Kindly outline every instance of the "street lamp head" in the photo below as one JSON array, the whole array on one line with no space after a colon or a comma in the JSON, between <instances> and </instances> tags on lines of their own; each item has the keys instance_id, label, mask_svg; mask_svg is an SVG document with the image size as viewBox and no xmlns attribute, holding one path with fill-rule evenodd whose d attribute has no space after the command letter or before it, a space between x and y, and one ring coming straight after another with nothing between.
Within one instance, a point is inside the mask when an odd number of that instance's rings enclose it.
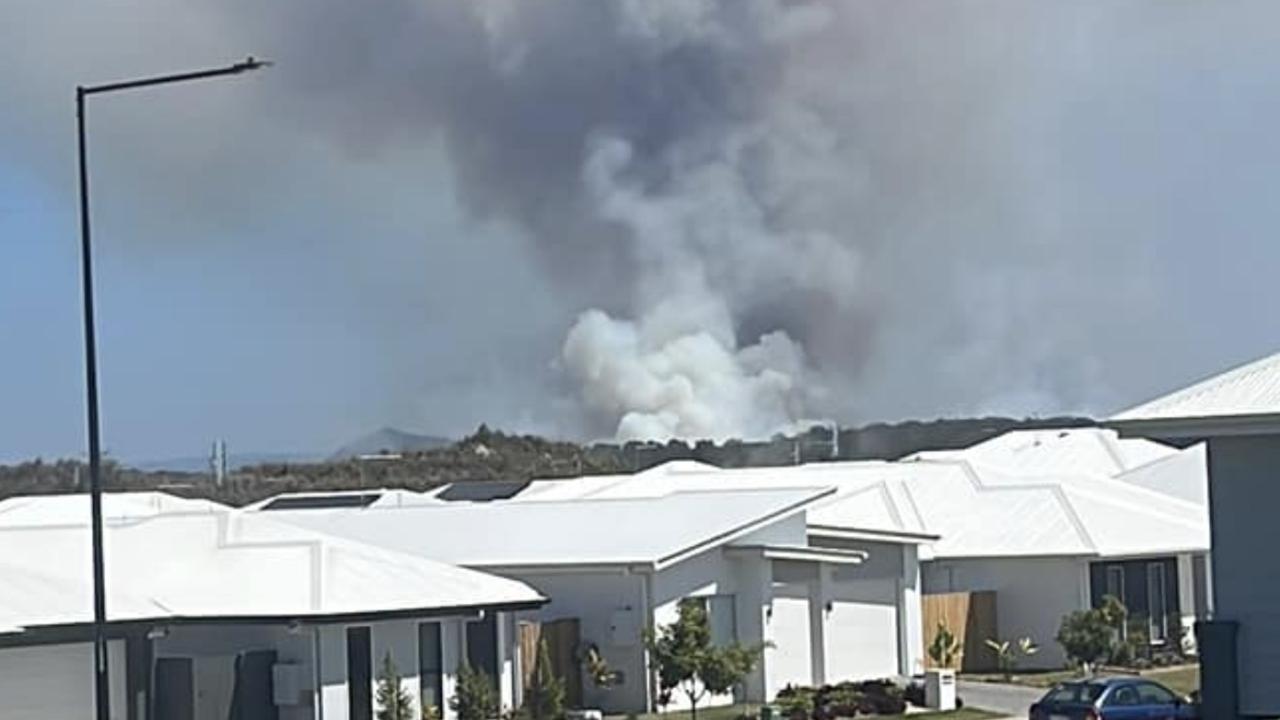
<instances>
[{"instance_id":1,"label":"street lamp head","mask_svg":"<svg viewBox=\"0 0 1280 720\"><path fill-rule=\"evenodd\" d=\"M232 66L233 72L240 73L255 70L272 66L274 64L270 61L257 59L250 55L246 60Z\"/></svg>"}]
</instances>

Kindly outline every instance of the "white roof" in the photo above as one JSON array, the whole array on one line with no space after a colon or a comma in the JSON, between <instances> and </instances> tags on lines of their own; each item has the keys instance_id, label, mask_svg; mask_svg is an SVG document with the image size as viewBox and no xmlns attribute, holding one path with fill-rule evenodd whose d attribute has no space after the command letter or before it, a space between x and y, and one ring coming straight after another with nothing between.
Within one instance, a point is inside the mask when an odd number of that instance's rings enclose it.
<instances>
[{"instance_id":1,"label":"white roof","mask_svg":"<svg viewBox=\"0 0 1280 720\"><path fill-rule=\"evenodd\" d=\"M14 497L0 501L0 527L35 526L88 523L91 517L90 500L88 494L61 494L57 495L24 496ZM212 501L201 499L187 499L161 492L114 492L102 494L103 520L141 519L167 513L223 512L230 508Z\"/></svg>"},{"instance_id":2,"label":"white roof","mask_svg":"<svg viewBox=\"0 0 1280 720\"><path fill-rule=\"evenodd\" d=\"M1183 389L1144 403L1112 416L1109 423L1120 425L1179 423L1188 424L1192 421L1205 421L1255 418L1274 423L1280 416L1280 352L1201 381Z\"/></svg>"},{"instance_id":3,"label":"white roof","mask_svg":"<svg viewBox=\"0 0 1280 720\"><path fill-rule=\"evenodd\" d=\"M439 504L445 502L435 497L449 485L444 485L420 492L401 488L377 488L349 490L312 491L279 494L245 506L244 510L261 510L274 503L286 501L331 500L345 498L351 499L353 503L358 499L367 504L358 506L381 507L394 507L410 505ZM322 512L347 509L339 503L334 503L332 507L316 507L309 510Z\"/></svg>"},{"instance_id":4,"label":"white roof","mask_svg":"<svg viewBox=\"0 0 1280 720\"><path fill-rule=\"evenodd\" d=\"M398 507L372 507L320 513L304 510L266 511L262 514L330 534L472 567L490 567L641 564L660 567L693 553L723 544L763 526L803 512L805 508L832 490L810 487L722 492L680 492L662 496L599 500L460 503Z\"/></svg>"},{"instance_id":5,"label":"white roof","mask_svg":"<svg viewBox=\"0 0 1280 720\"><path fill-rule=\"evenodd\" d=\"M964 449L919 452L906 459L935 459L960 458L1004 472L1031 475L1060 475L1075 473L1111 477L1133 470L1149 463L1178 454L1177 448L1140 438L1120 438L1115 430L1095 427L1011 431Z\"/></svg>"},{"instance_id":6,"label":"white roof","mask_svg":"<svg viewBox=\"0 0 1280 720\"><path fill-rule=\"evenodd\" d=\"M1071 555L1123 556L1206 550L1209 542L1206 506L1134 483L1083 473L1047 474L1044 467L1034 474L1006 473L953 455L945 458L896 462L877 461L821 463L785 467L709 470L697 473L649 473L536 483L526 491L532 497L569 497L576 488L584 500L657 497L695 490L830 486L837 492L815 503L806 513L811 533L876 533L887 537L937 536L923 554L927 557L965 557ZM1142 479L1149 484L1162 482L1156 465L1188 453L1176 466L1179 474L1202 484L1205 472L1202 450L1190 450L1134 469L1153 468ZM507 504L534 503L523 494Z\"/></svg>"},{"instance_id":7,"label":"white roof","mask_svg":"<svg viewBox=\"0 0 1280 720\"><path fill-rule=\"evenodd\" d=\"M261 514L227 511L165 514L143 519L108 522L105 539L109 621L223 618L306 619L441 612L482 607L535 605L543 601L537 592L523 583L318 533L275 521ZM90 552L88 524L0 526L0 626L27 627L91 622Z\"/></svg>"}]
</instances>

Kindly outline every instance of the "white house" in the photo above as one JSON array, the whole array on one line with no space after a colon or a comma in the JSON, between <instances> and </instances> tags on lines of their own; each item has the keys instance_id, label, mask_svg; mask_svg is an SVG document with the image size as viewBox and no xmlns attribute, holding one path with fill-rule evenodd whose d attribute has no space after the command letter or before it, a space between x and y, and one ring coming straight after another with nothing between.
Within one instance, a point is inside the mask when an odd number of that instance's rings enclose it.
<instances>
[{"instance_id":1,"label":"white house","mask_svg":"<svg viewBox=\"0 0 1280 720\"><path fill-rule=\"evenodd\" d=\"M917 654L918 638L900 633L901 585L917 583L914 563L905 579L900 545L882 555L849 548L812 546L807 538L806 510L834 494L832 489L812 484L785 488L674 491L654 497L639 497L369 505L361 508L263 510L267 514L314 529L405 552L411 552L523 580L551 599L549 604L527 617L539 620L578 619L583 646L594 646L621 675L621 684L608 690L584 687L586 705L627 713L655 706L641 632L672 620L681 598L705 598L717 638L771 643L761 666L745 685L745 698L759 703L786 685L820 683L833 678L901 675L908 655Z\"/></svg>"},{"instance_id":2,"label":"white house","mask_svg":"<svg viewBox=\"0 0 1280 720\"><path fill-rule=\"evenodd\" d=\"M1176 642L1209 607L1204 557L1208 550L1207 510L1201 501L1205 479L1203 448L1178 449L1142 440L1119 440L1111 430L1083 429L1010 433L965 450L921 453L899 462L874 461L818 463L797 466L723 470L699 463L670 463L636 475L535 482L513 501L576 497L600 499L659 495L689 489L831 486L837 491L807 511L809 543L867 551L871 558L902 557L913 574L918 560L920 581L899 586L899 626L910 628L912 637L904 643L917 661L921 658L919 592L992 591L997 592L997 630L1001 638L1033 637L1043 648L1031 663L1047 667L1060 667L1067 659L1053 640L1064 614L1097 605L1107 593L1120 596L1135 614L1149 616L1149 632L1158 643ZM921 666L914 663L903 671L918 672Z\"/></svg>"},{"instance_id":3,"label":"white house","mask_svg":"<svg viewBox=\"0 0 1280 720\"><path fill-rule=\"evenodd\" d=\"M1280 535L1275 526L1276 508L1280 507L1280 353L1229 371L1117 414L1107 423L1125 434L1184 442L1207 441L1209 486L1213 541L1211 571L1214 605L1213 622L1202 624L1198 632L1202 651L1201 682L1206 717L1274 717L1280 714L1280 565L1273 550Z\"/></svg>"},{"instance_id":4,"label":"white house","mask_svg":"<svg viewBox=\"0 0 1280 720\"><path fill-rule=\"evenodd\" d=\"M517 672L507 636L511 613L539 607L546 599L523 583L322 534L199 501L183 501L152 493L105 496L107 601L112 719L225 720L234 706L243 720L313 718L364 720L372 717L372 698L379 662L389 653L412 697L446 707L460 657L497 657L501 663L505 704L514 705ZM0 696L5 720L92 717L94 700L88 504L85 497L15 498L0 504Z\"/></svg>"}]
</instances>

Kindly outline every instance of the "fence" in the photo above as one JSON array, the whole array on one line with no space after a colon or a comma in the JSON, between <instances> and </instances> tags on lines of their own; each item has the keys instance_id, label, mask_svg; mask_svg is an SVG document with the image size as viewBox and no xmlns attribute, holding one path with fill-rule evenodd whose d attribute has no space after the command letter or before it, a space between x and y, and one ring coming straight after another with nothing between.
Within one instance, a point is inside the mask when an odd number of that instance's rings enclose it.
<instances>
[{"instance_id":1,"label":"fence","mask_svg":"<svg viewBox=\"0 0 1280 720\"><path fill-rule=\"evenodd\" d=\"M580 662L578 657L579 643L579 621L575 619L562 619L543 623L531 621L520 622L518 629L519 647L523 684L526 688L530 685L536 665L539 644L544 638L548 646L548 652L553 673L564 680L566 689L566 707L581 707L583 683Z\"/></svg>"},{"instance_id":2,"label":"fence","mask_svg":"<svg viewBox=\"0 0 1280 720\"><path fill-rule=\"evenodd\" d=\"M961 655L957 662L958 670L965 672L987 672L997 669L998 665L995 652L986 645L986 640L998 638L996 592L985 591L932 594L922 595L922 614L925 648L929 648L933 642L940 625L945 626L956 638L961 648ZM935 667L933 661L926 654L926 667Z\"/></svg>"}]
</instances>

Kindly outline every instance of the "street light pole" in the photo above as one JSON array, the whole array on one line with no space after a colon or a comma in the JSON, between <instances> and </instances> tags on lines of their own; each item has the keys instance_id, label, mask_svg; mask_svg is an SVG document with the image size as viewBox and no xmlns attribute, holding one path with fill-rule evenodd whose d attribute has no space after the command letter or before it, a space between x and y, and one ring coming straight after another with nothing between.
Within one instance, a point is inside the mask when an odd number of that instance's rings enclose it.
<instances>
[{"instance_id":1,"label":"street light pole","mask_svg":"<svg viewBox=\"0 0 1280 720\"><path fill-rule=\"evenodd\" d=\"M110 695L106 627L106 590L103 530L99 404L98 395L97 362L87 157L86 116L86 100L89 95L237 74L265 67L270 64L250 57L246 61L220 68L76 88L76 112L77 116L83 319L84 324L88 458L91 506L91 530L93 577L93 612L96 719L110 720Z\"/></svg>"}]
</instances>

